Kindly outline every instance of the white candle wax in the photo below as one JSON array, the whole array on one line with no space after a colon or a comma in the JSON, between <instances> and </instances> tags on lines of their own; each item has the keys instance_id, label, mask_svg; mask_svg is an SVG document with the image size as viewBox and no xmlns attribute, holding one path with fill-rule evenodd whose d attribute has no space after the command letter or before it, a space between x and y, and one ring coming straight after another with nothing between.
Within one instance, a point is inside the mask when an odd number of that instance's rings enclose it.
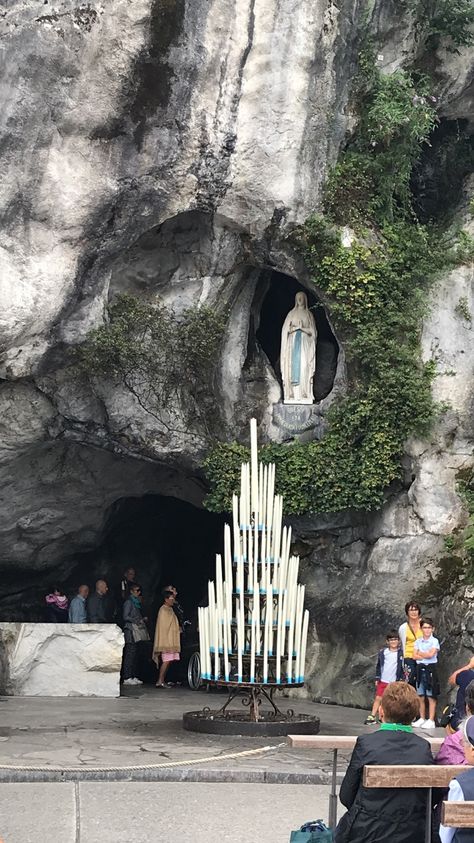
<instances>
[{"instance_id":1,"label":"white candle wax","mask_svg":"<svg viewBox=\"0 0 474 843\"><path fill-rule=\"evenodd\" d=\"M281 680L281 666L282 644L282 640L281 619L283 611L283 593L281 588L278 595L277 618L277 628L276 673L276 681L278 685Z\"/></svg>"},{"instance_id":2,"label":"white candle wax","mask_svg":"<svg viewBox=\"0 0 474 843\"><path fill-rule=\"evenodd\" d=\"M268 626L265 622L264 631L263 659L263 684L268 683Z\"/></svg>"},{"instance_id":3,"label":"white candle wax","mask_svg":"<svg viewBox=\"0 0 474 843\"><path fill-rule=\"evenodd\" d=\"M283 593L283 605L281 615L279 619L281 630L281 647L282 657L284 657L286 650L286 621L288 601L288 592L286 588Z\"/></svg>"},{"instance_id":4,"label":"white candle wax","mask_svg":"<svg viewBox=\"0 0 474 843\"><path fill-rule=\"evenodd\" d=\"M270 585L267 586L266 603L266 622L268 625L268 639L267 643L268 649L268 655L271 656L273 655L273 597L272 590Z\"/></svg>"},{"instance_id":5,"label":"white candle wax","mask_svg":"<svg viewBox=\"0 0 474 843\"><path fill-rule=\"evenodd\" d=\"M256 419L250 419L251 456L251 512L254 513L258 510L258 456L257 433L257 424Z\"/></svg>"},{"instance_id":6,"label":"white candle wax","mask_svg":"<svg viewBox=\"0 0 474 843\"><path fill-rule=\"evenodd\" d=\"M233 557L235 561L241 554L240 529L239 528L239 504L237 495L233 495Z\"/></svg>"},{"instance_id":7,"label":"white candle wax","mask_svg":"<svg viewBox=\"0 0 474 843\"><path fill-rule=\"evenodd\" d=\"M229 652L229 627L227 610L224 608L224 622L223 626L224 638L224 671L225 681L228 682L230 678L230 666L228 654Z\"/></svg>"},{"instance_id":8,"label":"white candle wax","mask_svg":"<svg viewBox=\"0 0 474 843\"><path fill-rule=\"evenodd\" d=\"M204 636L202 618L202 608L198 606L198 621L199 643L199 649L201 665L201 670L202 678L206 678L204 676Z\"/></svg>"},{"instance_id":9,"label":"white candle wax","mask_svg":"<svg viewBox=\"0 0 474 843\"><path fill-rule=\"evenodd\" d=\"M256 633L254 612L252 611L250 614L251 628L251 640L250 663L250 682L253 683L255 682L255 663L256 641Z\"/></svg>"},{"instance_id":10,"label":"white candle wax","mask_svg":"<svg viewBox=\"0 0 474 843\"><path fill-rule=\"evenodd\" d=\"M203 608L201 618L202 622L203 638L202 668L203 674L203 678L208 681L209 677L208 665L209 651L207 621L207 612L205 608Z\"/></svg>"},{"instance_id":11,"label":"white candle wax","mask_svg":"<svg viewBox=\"0 0 474 843\"><path fill-rule=\"evenodd\" d=\"M214 639L214 645L215 649L214 654L214 678L217 682L220 672L219 667L220 663L219 650L219 630L220 626L218 617L217 604L216 606L216 610L214 614L214 631L213 635Z\"/></svg>"},{"instance_id":12,"label":"white candle wax","mask_svg":"<svg viewBox=\"0 0 474 843\"><path fill-rule=\"evenodd\" d=\"M300 678L301 634L302 630L303 616L304 592L304 586L298 586L297 595L297 602L295 620L294 647L293 647L295 655L295 668L294 672L295 678L295 682L298 682Z\"/></svg>"},{"instance_id":13,"label":"white candle wax","mask_svg":"<svg viewBox=\"0 0 474 843\"><path fill-rule=\"evenodd\" d=\"M309 611L305 610L303 623L303 627L301 643L300 669L301 677L301 681L304 682L305 674L305 666L306 650L308 633L309 619Z\"/></svg>"},{"instance_id":14,"label":"white candle wax","mask_svg":"<svg viewBox=\"0 0 474 843\"><path fill-rule=\"evenodd\" d=\"M242 683L243 672L242 674L243 665L243 661L242 657L243 653L243 631L242 624L243 618L240 606L242 598L238 598L237 603L237 644L238 666L238 681Z\"/></svg>"},{"instance_id":15,"label":"white candle wax","mask_svg":"<svg viewBox=\"0 0 474 843\"><path fill-rule=\"evenodd\" d=\"M216 583L215 587L216 591L216 609L218 629L218 650L222 652L223 650L222 631L224 604L223 584L222 575L222 560L219 554L216 557Z\"/></svg>"},{"instance_id":16,"label":"white candle wax","mask_svg":"<svg viewBox=\"0 0 474 843\"><path fill-rule=\"evenodd\" d=\"M256 625L256 651L259 656L261 653L261 636L260 621L261 617L260 604L260 585L257 577L257 573L255 573L254 586L254 595L253 602Z\"/></svg>"}]
</instances>

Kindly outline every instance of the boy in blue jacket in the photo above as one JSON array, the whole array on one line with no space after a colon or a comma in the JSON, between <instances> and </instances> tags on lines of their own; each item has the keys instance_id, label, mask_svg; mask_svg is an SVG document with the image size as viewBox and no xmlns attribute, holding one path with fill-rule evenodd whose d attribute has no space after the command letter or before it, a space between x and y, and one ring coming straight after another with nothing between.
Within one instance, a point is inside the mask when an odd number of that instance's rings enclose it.
<instances>
[{"instance_id":1,"label":"boy in blue jacket","mask_svg":"<svg viewBox=\"0 0 474 843\"><path fill-rule=\"evenodd\" d=\"M371 713L365 721L365 725L375 725L377 722L376 716L378 712L384 691L389 683L402 680L404 678L403 665L403 652L398 632L395 630L390 630L386 637L386 646L379 651L376 668L376 680L375 678L376 691Z\"/></svg>"}]
</instances>

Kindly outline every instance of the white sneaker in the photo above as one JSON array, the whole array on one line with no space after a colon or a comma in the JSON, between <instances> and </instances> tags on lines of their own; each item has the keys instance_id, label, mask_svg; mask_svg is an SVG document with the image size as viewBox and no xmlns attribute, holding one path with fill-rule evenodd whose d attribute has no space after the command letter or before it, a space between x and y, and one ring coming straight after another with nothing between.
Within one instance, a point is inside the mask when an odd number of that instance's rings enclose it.
<instances>
[{"instance_id":1,"label":"white sneaker","mask_svg":"<svg viewBox=\"0 0 474 843\"><path fill-rule=\"evenodd\" d=\"M133 678L129 678L125 680L124 679L123 685L129 686L131 685L135 685L136 683L134 679Z\"/></svg>"},{"instance_id":2,"label":"white sneaker","mask_svg":"<svg viewBox=\"0 0 474 843\"><path fill-rule=\"evenodd\" d=\"M435 729L436 724L435 723L433 720L429 719L423 723L421 728L426 729Z\"/></svg>"},{"instance_id":3,"label":"white sneaker","mask_svg":"<svg viewBox=\"0 0 474 843\"><path fill-rule=\"evenodd\" d=\"M132 680L135 685L142 685L143 683L143 681L135 677L133 680Z\"/></svg>"},{"instance_id":4,"label":"white sneaker","mask_svg":"<svg viewBox=\"0 0 474 843\"><path fill-rule=\"evenodd\" d=\"M420 718L413 722L412 725L415 728L419 728L424 726L425 722L429 722L424 720L426 719L420 717Z\"/></svg>"}]
</instances>

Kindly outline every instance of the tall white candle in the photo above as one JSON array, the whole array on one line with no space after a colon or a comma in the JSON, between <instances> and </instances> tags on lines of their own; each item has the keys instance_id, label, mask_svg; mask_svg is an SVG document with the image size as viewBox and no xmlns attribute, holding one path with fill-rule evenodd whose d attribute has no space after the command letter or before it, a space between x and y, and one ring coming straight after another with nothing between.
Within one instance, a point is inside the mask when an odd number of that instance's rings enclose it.
<instances>
[{"instance_id":1,"label":"tall white candle","mask_svg":"<svg viewBox=\"0 0 474 843\"><path fill-rule=\"evenodd\" d=\"M268 625L268 640L267 644L268 648L268 653L269 657L273 655L273 597L271 585L267 585L266 606L266 621Z\"/></svg>"},{"instance_id":2,"label":"tall white candle","mask_svg":"<svg viewBox=\"0 0 474 843\"><path fill-rule=\"evenodd\" d=\"M225 680L227 683L230 679L229 647L229 627L227 610L224 608L224 622L223 626L224 638L224 674Z\"/></svg>"},{"instance_id":3,"label":"tall white candle","mask_svg":"<svg viewBox=\"0 0 474 843\"><path fill-rule=\"evenodd\" d=\"M209 654L209 649L208 626L207 610L203 607L201 621L202 619L203 639L203 650L202 657L203 665L202 663L203 677L205 680L209 680L210 678L208 666Z\"/></svg>"},{"instance_id":4,"label":"tall white candle","mask_svg":"<svg viewBox=\"0 0 474 843\"><path fill-rule=\"evenodd\" d=\"M217 608L216 604L216 609L214 613L214 678L216 682L219 678L220 674L220 667L219 644L219 627L220 627Z\"/></svg>"},{"instance_id":5,"label":"tall white candle","mask_svg":"<svg viewBox=\"0 0 474 843\"><path fill-rule=\"evenodd\" d=\"M277 634L276 657L276 683L279 684L281 680L281 667L282 645L282 637L281 620L283 612L283 593L280 588L278 596L277 617Z\"/></svg>"},{"instance_id":6,"label":"tall white candle","mask_svg":"<svg viewBox=\"0 0 474 843\"><path fill-rule=\"evenodd\" d=\"M204 661L205 658L204 653L204 634L202 616L202 608L198 606L198 621L199 643L199 648L201 664L201 674L203 679L205 678Z\"/></svg>"},{"instance_id":7,"label":"tall white candle","mask_svg":"<svg viewBox=\"0 0 474 843\"><path fill-rule=\"evenodd\" d=\"M253 610L250 614L251 628L251 639L250 662L250 682L253 683L255 682L255 665L256 643L256 637L255 616Z\"/></svg>"},{"instance_id":8,"label":"tall white candle","mask_svg":"<svg viewBox=\"0 0 474 843\"><path fill-rule=\"evenodd\" d=\"M268 625L265 621L264 632L263 659L263 682L264 684L268 682Z\"/></svg>"},{"instance_id":9,"label":"tall white candle","mask_svg":"<svg viewBox=\"0 0 474 843\"><path fill-rule=\"evenodd\" d=\"M250 420L251 457L251 512L254 513L258 510L258 456L257 433L257 423L255 418Z\"/></svg>"},{"instance_id":10,"label":"tall white candle","mask_svg":"<svg viewBox=\"0 0 474 843\"><path fill-rule=\"evenodd\" d=\"M240 555L242 554L240 538L239 519L239 503L237 495L233 494L233 542L234 542L233 549L233 557L235 562Z\"/></svg>"},{"instance_id":11,"label":"tall white candle","mask_svg":"<svg viewBox=\"0 0 474 843\"><path fill-rule=\"evenodd\" d=\"M304 596L305 590L304 586L297 586L297 600L295 620L294 645L295 661L295 668L294 672L295 678L295 682L299 682L300 672L301 642L301 638L303 618L303 612Z\"/></svg>"},{"instance_id":12,"label":"tall white candle","mask_svg":"<svg viewBox=\"0 0 474 843\"><path fill-rule=\"evenodd\" d=\"M222 630L223 623L224 599L222 573L222 562L220 554L216 555L216 603L218 632L218 651L223 653L223 628Z\"/></svg>"},{"instance_id":13,"label":"tall white candle","mask_svg":"<svg viewBox=\"0 0 474 843\"><path fill-rule=\"evenodd\" d=\"M241 610L241 605L243 598L239 597L237 601L237 644L238 666L238 682L243 682L243 658L242 660L244 641L243 618L243 614Z\"/></svg>"},{"instance_id":14,"label":"tall white candle","mask_svg":"<svg viewBox=\"0 0 474 843\"><path fill-rule=\"evenodd\" d=\"M254 586L254 593L253 604L255 617L256 627L256 652L259 656L261 653L261 632L260 625L261 621L260 600L260 585L257 577L257 573L255 573Z\"/></svg>"},{"instance_id":15,"label":"tall white candle","mask_svg":"<svg viewBox=\"0 0 474 843\"><path fill-rule=\"evenodd\" d=\"M309 611L305 610L303 622L303 627L301 643L300 670L301 675L299 681L304 682L305 674L305 663L307 642L309 621Z\"/></svg>"}]
</instances>

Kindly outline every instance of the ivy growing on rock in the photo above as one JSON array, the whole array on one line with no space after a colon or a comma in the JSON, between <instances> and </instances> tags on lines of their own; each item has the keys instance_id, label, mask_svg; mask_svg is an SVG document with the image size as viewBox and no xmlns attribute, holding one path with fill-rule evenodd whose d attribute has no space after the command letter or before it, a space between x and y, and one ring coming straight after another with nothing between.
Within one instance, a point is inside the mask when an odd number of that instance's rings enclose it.
<instances>
[{"instance_id":1,"label":"ivy growing on rock","mask_svg":"<svg viewBox=\"0 0 474 843\"><path fill-rule=\"evenodd\" d=\"M427 48L434 50L441 45L451 52L458 52L460 47L471 46L474 42L474 33L472 28L474 24L474 5L472 0L402 0L403 6L414 14L417 32L419 39L423 39Z\"/></svg>"},{"instance_id":2,"label":"ivy growing on rock","mask_svg":"<svg viewBox=\"0 0 474 843\"><path fill-rule=\"evenodd\" d=\"M360 115L359 130L327 180L323 216L314 216L293 234L293 240L304 257L313 282L322 293L336 329L345 346L350 381L347 397L331 407L327 431L321 441L302 444L263 446L261 459L276 462L278 492L283 493L288 514L335 512L350 508L369 510L380 507L388 486L401 477L401 459L408 436L427 434L437 410L432 400L431 385L435 370L433 361L423 365L420 353L420 331L429 288L437 273L473 256L470 239L418 222L414 213L410 179L414 167L437 122L436 103L427 79L404 70L387 77L376 70L371 49L365 48L356 85ZM208 457L205 468L212 488L207 503L212 510L227 509L232 492L237 490L239 466L247 451L241 446L221 444ZM343 245L339 226L351 224L353 231L352 245Z\"/></svg>"},{"instance_id":3,"label":"ivy growing on rock","mask_svg":"<svg viewBox=\"0 0 474 843\"><path fill-rule=\"evenodd\" d=\"M120 295L110 307L106 324L91 332L86 341L77 351L77 365L93 384L104 377L124 387L147 413L154 417L163 429L182 433L189 433L197 424L210 437L214 437L218 422L213 395L213 379L225 326L225 317L206 306L188 308L179 316L159 302L151 303L129 295Z\"/></svg>"}]
</instances>

